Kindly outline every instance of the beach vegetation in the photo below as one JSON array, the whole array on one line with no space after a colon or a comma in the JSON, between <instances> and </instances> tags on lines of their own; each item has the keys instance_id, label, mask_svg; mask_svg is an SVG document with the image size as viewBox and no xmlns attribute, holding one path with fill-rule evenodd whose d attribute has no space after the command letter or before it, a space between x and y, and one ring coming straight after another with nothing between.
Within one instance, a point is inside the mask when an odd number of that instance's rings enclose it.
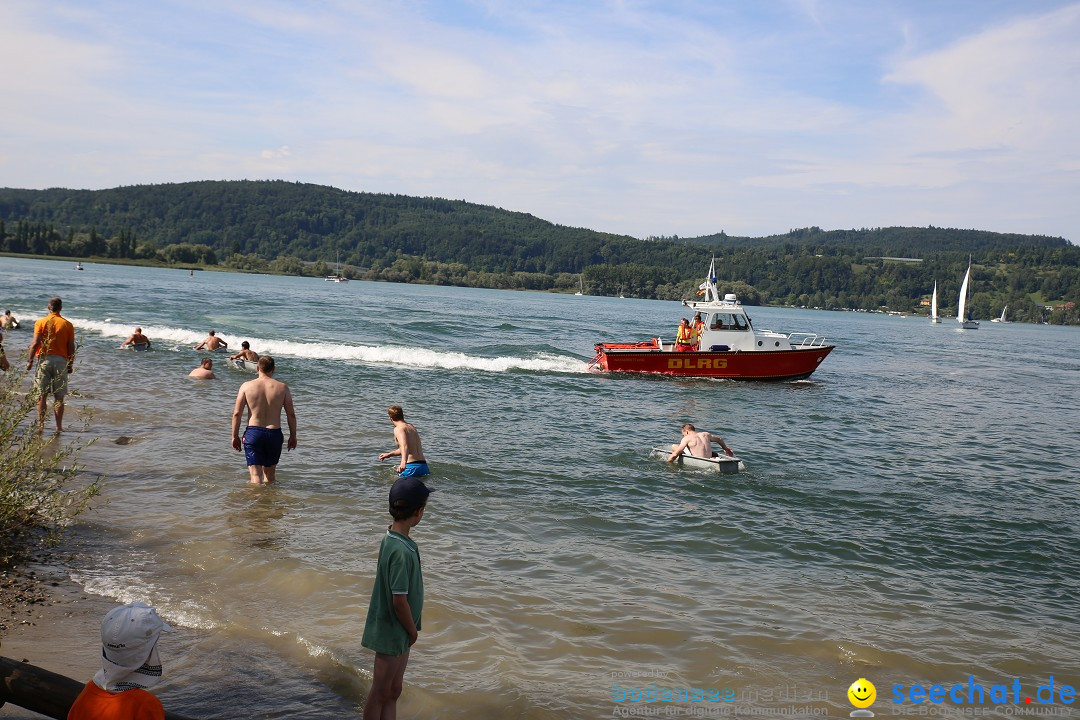
<instances>
[{"instance_id":1,"label":"beach vegetation","mask_svg":"<svg viewBox=\"0 0 1080 720\"><path fill-rule=\"evenodd\" d=\"M22 564L57 543L76 517L87 508L100 489L100 479L87 480L78 462L79 454L86 444L76 438L81 434L55 435L38 431L35 393L26 391L30 381L21 363L12 362L9 370L0 374L0 570Z\"/></svg>"}]
</instances>

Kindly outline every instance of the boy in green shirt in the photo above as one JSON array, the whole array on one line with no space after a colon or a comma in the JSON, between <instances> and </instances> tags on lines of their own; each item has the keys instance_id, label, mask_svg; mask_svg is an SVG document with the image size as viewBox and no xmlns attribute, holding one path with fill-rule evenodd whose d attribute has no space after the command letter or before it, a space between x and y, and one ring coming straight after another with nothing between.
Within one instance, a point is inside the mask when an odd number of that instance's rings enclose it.
<instances>
[{"instance_id":1,"label":"boy in green shirt","mask_svg":"<svg viewBox=\"0 0 1080 720\"><path fill-rule=\"evenodd\" d=\"M430 490L422 481L415 477L397 479L389 492L389 511L393 520L381 542L375 580L362 640L362 646L375 651L373 678L364 709L363 720L378 720L396 717L396 703L402 691L403 678L411 646L416 642L421 625L424 589L418 548L409 536L409 531L422 520Z\"/></svg>"}]
</instances>

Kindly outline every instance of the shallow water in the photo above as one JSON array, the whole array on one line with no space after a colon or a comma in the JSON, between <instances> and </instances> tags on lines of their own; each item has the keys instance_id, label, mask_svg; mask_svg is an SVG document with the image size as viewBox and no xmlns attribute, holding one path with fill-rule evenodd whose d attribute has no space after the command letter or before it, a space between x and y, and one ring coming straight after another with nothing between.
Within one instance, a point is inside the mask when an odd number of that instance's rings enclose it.
<instances>
[{"instance_id":1,"label":"shallow water","mask_svg":"<svg viewBox=\"0 0 1080 720\"><path fill-rule=\"evenodd\" d=\"M2 258L0 262L0 303L28 321L53 293L61 295L82 343L72 389L93 414L84 464L108 476L104 501L78 523L84 558L75 579L90 591L120 600L147 599L182 630L164 649L170 678L160 691L170 709L208 717L333 718L357 715L368 683L372 656L359 646L392 473L376 456L393 445L385 406L400 403L421 433L438 491L414 536L423 553L427 601L422 635L410 658L402 717L588 718L613 714L613 684L734 689L741 708L807 705L846 715L848 684L863 675L878 685L878 712L891 712L890 686L1020 679L1026 687L1079 680L1077 508L1079 332L1072 328L986 323L976 332L910 318L750 307L758 327L823 333L838 347L808 381L773 384L600 375L585 371L594 343L672 336L682 309L668 302L227 274L86 264L82 273L63 263ZM299 448L283 457L276 487L249 488L242 457L230 448L230 413L238 384L251 377L215 360L216 382L187 379L201 355L190 349L212 328L237 348L241 339L278 359L278 376L293 388L299 422ZM671 468L648 454L651 446L673 442L685 420L723 435L748 466L739 476L720 476ZM132 353L115 349L137 324L155 341L153 353ZM4 338L9 355L29 342L29 332L17 331ZM682 706L720 714L716 702Z\"/></svg>"}]
</instances>

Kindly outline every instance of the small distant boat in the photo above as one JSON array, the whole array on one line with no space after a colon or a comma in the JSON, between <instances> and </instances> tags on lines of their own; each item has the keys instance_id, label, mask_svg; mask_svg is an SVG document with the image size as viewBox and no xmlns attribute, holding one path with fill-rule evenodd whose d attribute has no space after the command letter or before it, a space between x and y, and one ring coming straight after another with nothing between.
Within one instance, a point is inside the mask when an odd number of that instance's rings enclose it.
<instances>
[{"instance_id":1,"label":"small distant boat","mask_svg":"<svg viewBox=\"0 0 1080 720\"><path fill-rule=\"evenodd\" d=\"M325 280L329 282L342 283L350 280L342 274L340 260L340 256L338 256L338 261L336 262L335 273L331 275L326 276Z\"/></svg>"},{"instance_id":2,"label":"small distant boat","mask_svg":"<svg viewBox=\"0 0 1080 720\"><path fill-rule=\"evenodd\" d=\"M673 462L681 467L713 471L723 474L735 474L745 467L737 456L717 455L708 458L691 455L684 450ZM652 454L657 457L661 457L665 459L670 456L671 450L660 447L653 447Z\"/></svg>"},{"instance_id":3,"label":"small distant boat","mask_svg":"<svg viewBox=\"0 0 1080 720\"><path fill-rule=\"evenodd\" d=\"M993 318L990 322L999 323L1008 323L1012 322L1006 319L1007 305L1003 309L1001 316L998 318Z\"/></svg>"},{"instance_id":4,"label":"small distant boat","mask_svg":"<svg viewBox=\"0 0 1080 720\"><path fill-rule=\"evenodd\" d=\"M969 257L969 264L960 291L958 303L957 319L963 329L979 329L979 322L966 315L967 298L971 272L971 261Z\"/></svg>"},{"instance_id":5,"label":"small distant boat","mask_svg":"<svg viewBox=\"0 0 1080 720\"><path fill-rule=\"evenodd\" d=\"M583 277L579 275L579 291L575 293L575 296L582 296L584 295L583 290Z\"/></svg>"},{"instance_id":6,"label":"small distant boat","mask_svg":"<svg viewBox=\"0 0 1080 720\"><path fill-rule=\"evenodd\" d=\"M930 322L935 324L941 322L938 312L938 307L937 284L935 280L931 303L931 307Z\"/></svg>"},{"instance_id":7,"label":"small distant boat","mask_svg":"<svg viewBox=\"0 0 1080 720\"><path fill-rule=\"evenodd\" d=\"M80 271L84 270L83 266L81 262L77 262L74 269L78 271Z\"/></svg>"}]
</instances>

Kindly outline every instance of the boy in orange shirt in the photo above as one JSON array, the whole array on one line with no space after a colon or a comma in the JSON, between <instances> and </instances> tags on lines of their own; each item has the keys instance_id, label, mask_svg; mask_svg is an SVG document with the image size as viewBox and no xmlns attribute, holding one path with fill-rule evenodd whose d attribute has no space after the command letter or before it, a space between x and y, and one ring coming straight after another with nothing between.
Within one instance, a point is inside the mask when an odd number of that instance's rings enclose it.
<instances>
[{"instance_id":1,"label":"boy in orange shirt","mask_svg":"<svg viewBox=\"0 0 1080 720\"><path fill-rule=\"evenodd\" d=\"M165 714L160 700L145 689L160 682L162 673L161 664L157 649L158 640L162 632L171 632L172 628L158 616L155 609L140 601L115 608L106 615L101 626L102 650L102 668L86 685L71 707L67 716L68 720L164 720Z\"/></svg>"}]
</instances>

